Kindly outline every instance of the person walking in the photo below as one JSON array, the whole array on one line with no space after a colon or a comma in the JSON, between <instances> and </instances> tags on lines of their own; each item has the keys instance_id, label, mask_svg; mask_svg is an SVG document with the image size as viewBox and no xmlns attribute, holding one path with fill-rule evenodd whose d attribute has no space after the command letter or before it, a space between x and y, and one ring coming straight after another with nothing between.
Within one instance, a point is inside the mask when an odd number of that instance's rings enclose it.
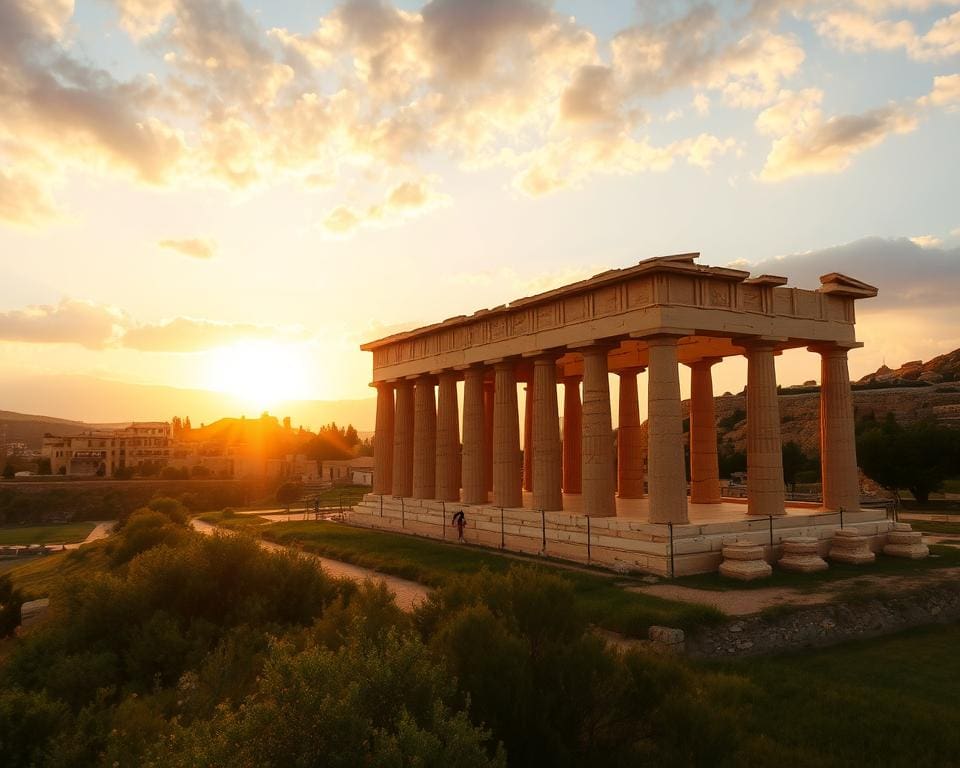
<instances>
[{"instance_id":1,"label":"person walking","mask_svg":"<svg viewBox=\"0 0 960 768\"><path fill-rule=\"evenodd\" d=\"M465 517L463 510L459 510L454 515L451 522L456 526L458 534L458 543L464 543L464 529L466 524Z\"/></svg>"}]
</instances>

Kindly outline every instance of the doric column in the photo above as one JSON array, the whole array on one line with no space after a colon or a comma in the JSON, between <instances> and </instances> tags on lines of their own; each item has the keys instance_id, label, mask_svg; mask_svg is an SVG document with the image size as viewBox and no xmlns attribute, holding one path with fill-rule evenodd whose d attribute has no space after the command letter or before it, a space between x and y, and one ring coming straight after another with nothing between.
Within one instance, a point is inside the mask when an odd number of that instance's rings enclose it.
<instances>
[{"instance_id":1,"label":"doric column","mask_svg":"<svg viewBox=\"0 0 960 768\"><path fill-rule=\"evenodd\" d=\"M612 516L616 515L613 457L613 438L607 360L608 347L603 345L582 349L584 363L581 455L583 507L584 514L588 516Z\"/></svg>"},{"instance_id":2,"label":"doric column","mask_svg":"<svg viewBox=\"0 0 960 768\"><path fill-rule=\"evenodd\" d=\"M775 356L776 346L772 343L756 340L736 341L745 348L748 365L747 390L747 483L748 515L785 515L785 503L779 409L775 367Z\"/></svg>"},{"instance_id":3,"label":"doric column","mask_svg":"<svg viewBox=\"0 0 960 768\"><path fill-rule=\"evenodd\" d=\"M392 492L394 496L408 497L412 495L413 479L414 396L412 381L399 381L396 386L396 405L394 429L393 476Z\"/></svg>"},{"instance_id":4,"label":"doric column","mask_svg":"<svg viewBox=\"0 0 960 768\"><path fill-rule=\"evenodd\" d=\"M436 437L437 419L434 377L422 377L416 380L415 390L414 459L412 497L419 499L431 499L435 497L436 461Z\"/></svg>"},{"instance_id":5,"label":"doric column","mask_svg":"<svg viewBox=\"0 0 960 768\"><path fill-rule=\"evenodd\" d=\"M719 503L721 498L718 463L716 421L711 367L721 360L718 358L706 358L689 364L691 372L690 427L690 503Z\"/></svg>"},{"instance_id":6,"label":"doric column","mask_svg":"<svg viewBox=\"0 0 960 768\"><path fill-rule=\"evenodd\" d=\"M469 504L486 504L488 499L486 476L484 391L484 381L485 371L481 368L468 368L464 375L463 446L462 478L463 494L463 502Z\"/></svg>"},{"instance_id":7,"label":"doric column","mask_svg":"<svg viewBox=\"0 0 960 768\"><path fill-rule=\"evenodd\" d=\"M524 414L523 472L523 490L528 492L533 490L533 453L532 449L533 435L533 386L527 383L524 387L525 401Z\"/></svg>"},{"instance_id":8,"label":"doric column","mask_svg":"<svg viewBox=\"0 0 960 768\"><path fill-rule=\"evenodd\" d=\"M522 507L522 470L519 440L519 417L514 363L510 361L501 361L495 365L493 488L493 505L503 507Z\"/></svg>"},{"instance_id":9,"label":"doric column","mask_svg":"<svg viewBox=\"0 0 960 768\"><path fill-rule=\"evenodd\" d=\"M494 382L485 382L484 387L484 445L485 479L487 491L492 492L493 484L494 406Z\"/></svg>"},{"instance_id":10,"label":"doric column","mask_svg":"<svg viewBox=\"0 0 960 768\"><path fill-rule=\"evenodd\" d=\"M376 383L377 397L377 404L374 443L374 459L373 494L390 494L392 490L394 434L395 407L393 385L385 382Z\"/></svg>"},{"instance_id":11,"label":"doric column","mask_svg":"<svg viewBox=\"0 0 960 768\"><path fill-rule=\"evenodd\" d=\"M826 510L858 510L860 506L859 480L857 466L854 413L848 368L847 349L837 346L810 348L821 355L820 434L823 505Z\"/></svg>"},{"instance_id":12,"label":"doric column","mask_svg":"<svg viewBox=\"0 0 960 768\"><path fill-rule=\"evenodd\" d=\"M617 441L617 485L618 497L626 499L643 499L645 482L639 410L637 376L644 368L630 368L618 372L620 382L619 393L619 423Z\"/></svg>"},{"instance_id":13,"label":"doric column","mask_svg":"<svg viewBox=\"0 0 960 768\"><path fill-rule=\"evenodd\" d=\"M459 413L457 387L458 376L450 371L440 374L438 391L436 447L436 499L446 501L460 501L460 442Z\"/></svg>"},{"instance_id":14,"label":"doric column","mask_svg":"<svg viewBox=\"0 0 960 768\"><path fill-rule=\"evenodd\" d=\"M527 404L532 412L532 440L527 449L532 452L533 479L533 503L535 508L549 511L563 509L561 484L562 476L562 464L556 382L556 355L545 355L534 360L533 385L530 392L532 403Z\"/></svg>"},{"instance_id":15,"label":"doric column","mask_svg":"<svg viewBox=\"0 0 960 768\"><path fill-rule=\"evenodd\" d=\"M563 436L563 457L562 480L563 492L567 494L578 494L582 493L581 454L582 411L579 378L570 377L563 380L564 389Z\"/></svg>"},{"instance_id":16,"label":"doric column","mask_svg":"<svg viewBox=\"0 0 960 768\"><path fill-rule=\"evenodd\" d=\"M677 356L677 336L657 336L646 339L649 357L648 384L648 476L649 520L655 523L687 523L688 519L682 419Z\"/></svg>"}]
</instances>

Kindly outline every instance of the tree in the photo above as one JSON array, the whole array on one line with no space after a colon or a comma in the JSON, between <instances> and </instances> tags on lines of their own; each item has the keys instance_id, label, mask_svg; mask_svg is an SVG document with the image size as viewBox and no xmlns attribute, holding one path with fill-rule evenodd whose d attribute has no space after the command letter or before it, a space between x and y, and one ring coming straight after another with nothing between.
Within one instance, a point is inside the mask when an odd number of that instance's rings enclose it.
<instances>
[{"instance_id":1,"label":"tree","mask_svg":"<svg viewBox=\"0 0 960 768\"><path fill-rule=\"evenodd\" d=\"M782 462L784 481L793 490L796 483L798 473L810 468L811 463L811 459L807 457L800 446L795 441L790 441L782 444Z\"/></svg>"},{"instance_id":2,"label":"tree","mask_svg":"<svg viewBox=\"0 0 960 768\"><path fill-rule=\"evenodd\" d=\"M51 461L49 457L42 457L38 463L38 475L52 475L52 470Z\"/></svg>"},{"instance_id":3,"label":"tree","mask_svg":"<svg viewBox=\"0 0 960 768\"><path fill-rule=\"evenodd\" d=\"M2 475L4 479L11 479L15 477L16 471L12 463L8 462L4 467Z\"/></svg>"},{"instance_id":4,"label":"tree","mask_svg":"<svg viewBox=\"0 0 960 768\"><path fill-rule=\"evenodd\" d=\"M860 466L868 477L897 495L900 489L908 489L919 503L924 504L929 500L930 493L941 489L944 480L957 473L960 465L960 432L940 425L930 419L903 426L898 424L893 414L888 414L884 423L863 423L857 441L857 452Z\"/></svg>"},{"instance_id":5,"label":"tree","mask_svg":"<svg viewBox=\"0 0 960 768\"><path fill-rule=\"evenodd\" d=\"M289 510L290 505L301 497L303 492L303 488L301 484L290 482L284 482L278 489L276 495L277 502L284 505Z\"/></svg>"}]
</instances>

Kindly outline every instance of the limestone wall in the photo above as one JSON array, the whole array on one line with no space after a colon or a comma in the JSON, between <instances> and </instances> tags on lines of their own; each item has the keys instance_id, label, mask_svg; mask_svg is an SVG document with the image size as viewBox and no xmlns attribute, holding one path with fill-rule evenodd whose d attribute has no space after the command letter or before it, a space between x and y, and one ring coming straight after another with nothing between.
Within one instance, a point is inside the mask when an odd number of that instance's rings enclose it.
<instances>
[{"instance_id":1,"label":"limestone wall","mask_svg":"<svg viewBox=\"0 0 960 768\"><path fill-rule=\"evenodd\" d=\"M589 547L588 542L588 517L563 513L492 507L398 498L369 494L347 514L348 522L360 526L408 533L437 539L455 541L458 534L450 522L455 510L464 509L466 518L465 540L469 543L529 554L536 554L609 568L618 571L635 571L664 576L671 576L671 529L666 525L613 517L589 519ZM698 525L675 525L672 530L673 574L677 576L714 571L720 565L722 545L736 539L751 541L765 547L766 558L772 562L780 556L780 541L791 536L811 536L819 540L822 555L827 553L832 532L839 527L839 515L811 515L774 518L772 526L767 518ZM871 537L871 547L878 552L892 523L886 520L882 511L866 510L856 513L844 512L844 525Z\"/></svg>"}]
</instances>

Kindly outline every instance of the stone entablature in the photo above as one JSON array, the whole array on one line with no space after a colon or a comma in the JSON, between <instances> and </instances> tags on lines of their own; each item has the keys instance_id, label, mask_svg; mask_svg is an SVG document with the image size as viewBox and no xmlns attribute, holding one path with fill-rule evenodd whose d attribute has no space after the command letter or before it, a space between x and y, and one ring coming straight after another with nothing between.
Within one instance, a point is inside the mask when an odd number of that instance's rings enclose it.
<instances>
[{"instance_id":1,"label":"stone entablature","mask_svg":"<svg viewBox=\"0 0 960 768\"><path fill-rule=\"evenodd\" d=\"M854 299L875 295L872 287L835 273L822 277L819 290L783 287L787 278L765 275L753 278L743 270L695 265L696 253L647 260L631 268L607 271L584 281L496 307L364 344L360 349L373 352L373 381L388 381L430 372L456 368L538 350L573 347L602 339L617 339L621 344L608 355L610 371L646 364L646 345L638 339L665 331L682 336L677 356L681 362L743 353L734 340L742 336L764 336L778 339L780 348L802 347L819 342L837 342L854 346ZM563 376L580 373L578 356L567 355L558 360Z\"/></svg>"}]
</instances>

